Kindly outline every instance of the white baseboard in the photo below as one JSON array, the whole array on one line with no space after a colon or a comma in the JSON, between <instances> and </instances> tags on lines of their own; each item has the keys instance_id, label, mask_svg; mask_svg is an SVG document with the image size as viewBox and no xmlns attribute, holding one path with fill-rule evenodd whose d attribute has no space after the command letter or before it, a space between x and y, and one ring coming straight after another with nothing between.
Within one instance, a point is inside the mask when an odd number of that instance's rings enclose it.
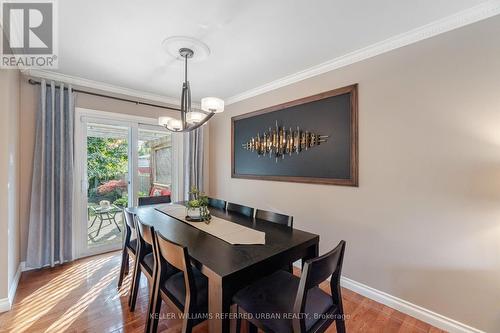
<instances>
[{"instance_id":1,"label":"white baseboard","mask_svg":"<svg viewBox=\"0 0 500 333\"><path fill-rule=\"evenodd\" d=\"M0 313L8 311L11 309L11 305L8 298L3 298L1 299L0 300Z\"/></svg>"},{"instance_id":2,"label":"white baseboard","mask_svg":"<svg viewBox=\"0 0 500 333\"><path fill-rule=\"evenodd\" d=\"M384 292L368 286L343 276L341 278L341 286L354 292L406 314L441 329L451 333L487 333L480 330L459 322L455 320L439 314ZM292 264L301 270L301 262L300 260Z\"/></svg>"},{"instance_id":3,"label":"white baseboard","mask_svg":"<svg viewBox=\"0 0 500 333\"><path fill-rule=\"evenodd\" d=\"M390 307L441 329L451 333L485 333L485 332L469 326L452 319L429 310L384 292L368 286L343 276L341 278L341 286L353 291L368 298Z\"/></svg>"},{"instance_id":4,"label":"white baseboard","mask_svg":"<svg viewBox=\"0 0 500 333\"><path fill-rule=\"evenodd\" d=\"M12 284L9 289L7 298L0 299L0 313L3 312L9 311L11 309L17 289L21 275L22 272L24 267L24 262L21 262L19 265L13 280Z\"/></svg>"},{"instance_id":5,"label":"white baseboard","mask_svg":"<svg viewBox=\"0 0 500 333\"><path fill-rule=\"evenodd\" d=\"M33 269L35 268L30 268L26 266L26 262L24 261L23 260L20 264L22 271L22 272L29 271Z\"/></svg>"}]
</instances>

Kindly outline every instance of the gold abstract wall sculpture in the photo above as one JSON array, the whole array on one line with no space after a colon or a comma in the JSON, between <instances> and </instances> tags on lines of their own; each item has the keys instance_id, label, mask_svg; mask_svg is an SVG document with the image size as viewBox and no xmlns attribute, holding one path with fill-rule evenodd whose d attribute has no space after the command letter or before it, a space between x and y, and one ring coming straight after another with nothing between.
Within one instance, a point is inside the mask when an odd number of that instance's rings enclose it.
<instances>
[{"instance_id":1,"label":"gold abstract wall sculpture","mask_svg":"<svg viewBox=\"0 0 500 333\"><path fill-rule=\"evenodd\" d=\"M318 146L322 143L327 141L328 136L316 134L312 132L302 130L298 125L294 131L290 128L287 130L284 126L280 127L276 121L275 129L270 128L262 134L258 133L256 137L252 137L247 143L241 144L243 148L250 151L255 152L260 156L264 156L268 155L270 157L274 156L277 162L279 158L284 159L285 155L290 155L294 153L298 154L303 151L313 147Z\"/></svg>"}]
</instances>

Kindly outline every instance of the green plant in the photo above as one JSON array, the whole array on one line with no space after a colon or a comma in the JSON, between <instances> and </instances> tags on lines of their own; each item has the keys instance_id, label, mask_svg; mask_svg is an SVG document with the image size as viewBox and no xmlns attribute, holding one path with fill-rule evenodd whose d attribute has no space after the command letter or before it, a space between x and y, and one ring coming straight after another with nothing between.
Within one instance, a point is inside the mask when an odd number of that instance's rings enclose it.
<instances>
[{"instance_id":1,"label":"green plant","mask_svg":"<svg viewBox=\"0 0 500 333\"><path fill-rule=\"evenodd\" d=\"M203 220L208 221L209 221L211 217L207 207L208 207L208 197L204 193L199 191L196 187L192 187L190 193L189 191L190 196L192 199L188 201L186 207L187 205L188 210L191 209L195 209L199 208L200 210L200 214Z\"/></svg>"},{"instance_id":2,"label":"green plant","mask_svg":"<svg viewBox=\"0 0 500 333\"><path fill-rule=\"evenodd\" d=\"M127 141L123 139L113 138L89 137L87 139L87 168L89 188L95 188L109 180L120 179L122 175L126 174L128 170L128 145Z\"/></svg>"},{"instance_id":3,"label":"green plant","mask_svg":"<svg viewBox=\"0 0 500 333\"><path fill-rule=\"evenodd\" d=\"M115 205L121 207L126 207L128 204L128 194L126 193L124 193L122 197L117 199L112 203Z\"/></svg>"},{"instance_id":4,"label":"green plant","mask_svg":"<svg viewBox=\"0 0 500 333\"><path fill-rule=\"evenodd\" d=\"M188 201L187 206L188 204L188 208L192 208L207 207L208 205L208 197L204 193L199 191L196 187L192 187L190 193L189 191L190 196L192 199Z\"/></svg>"}]
</instances>

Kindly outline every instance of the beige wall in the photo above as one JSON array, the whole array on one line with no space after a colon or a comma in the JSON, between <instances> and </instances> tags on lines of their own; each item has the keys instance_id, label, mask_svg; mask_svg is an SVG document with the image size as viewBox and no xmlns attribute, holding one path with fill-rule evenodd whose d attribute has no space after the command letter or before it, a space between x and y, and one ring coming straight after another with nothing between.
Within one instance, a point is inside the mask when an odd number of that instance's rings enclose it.
<instances>
[{"instance_id":1,"label":"beige wall","mask_svg":"<svg viewBox=\"0 0 500 333\"><path fill-rule=\"evenodd\" d=\"M14 282L14 278L19 266L20 261L19 248L19 217L18 194L19 175L18 171L19 157L19 112L20 90L20 76L18 70L10 69L2 69L0 72L0 119L1 117L0 128L0 220L0 299L7 298L10 289Z\"/></svg>"},{"instance_id":2,"label":"beige wall","mask_svg":"<svg viewBox=\"0 0 500 333\"><path fill-rule=\"evenodd\" d=\"M21 257L25 261L28 235L31 185L33 159L35 136L35 132L36 114L38 106L38 95L39 87L28 83L28 77L21 77L21 109L20 116L22 125L20 129L20 167L19 171L20 175L20 203ZM84 94L76 93L75 106L94 110L133 115L157 119L160 116L174 116L179 114L175 111L171 111L159 108L152 107L100 97ZM124 96L116 96L135 100L137 99ZM207 141L207 152L208 150L208 139Z\"/></svg>"},{"instance_id":3,"label":"beige wall","mask_svg":"<svg viewBox=\"0 0 500 333\"><path fill-rule=\"evenodd\" d=\"M320 234L321 252L331 249L343 238L347 241L344 275L352 279L459 321L489 332L500 332L500 42L497 37L500 30L500 16L455 31L228 106L227 111L211 123L210 194L227 200L294 215L296 227ZM358 188L238 179L231 179L230 160L230 117L354 83L359 83L360 184Z\"/></svg>"}]
</instances>

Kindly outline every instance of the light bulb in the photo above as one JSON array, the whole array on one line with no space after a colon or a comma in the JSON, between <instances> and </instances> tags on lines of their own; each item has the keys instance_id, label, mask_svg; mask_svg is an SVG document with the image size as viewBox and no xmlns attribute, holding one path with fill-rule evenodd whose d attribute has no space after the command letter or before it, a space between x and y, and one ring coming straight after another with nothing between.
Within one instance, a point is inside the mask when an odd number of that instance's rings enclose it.
<instances>
[{"instance_id":1,"label":"light bulb","mask_svg":"<svg viewBox=\"0 0 500 333\"><path fill-rule=\"evenodd\" d=\"M166 116L162 116L158 118L158 124L161 126L167 126L168 122L168 121L174 119L171 117Z\"/></svg>"},{"instance_id":2,"label":"light bulb","mask_svg":"<svg viewBox=\"0 0 500 333\"><path fill-rule=\"evenodd\" d=\"M173 131L179 131L183 129L183 125L181 120L177 119L170 119L167 123L167 128Z\"/></svg>"},{"instance_id":3,"label":"light bulb","mask_svg":"<svg viewBox=\"0 0 500 333\"><path fill-rule=\"evenodd\" d=\"M221 99L214 97L205 97L207 98L202 98L201 103L201 109L208 112L219 113L224 111L224 101Z\"/></svg>"},{"instance_id":4,"label":"light bulb","mask_svg":"<svg viewBox=\"0 0 500 333\"><path fill-rule=\"evenodd\" d=\"M197 124L201 122L205 118L205 114L195 111L191 111L186 114L186 122L188 122L190 124Z\"/></svg>"}]
</instances>

